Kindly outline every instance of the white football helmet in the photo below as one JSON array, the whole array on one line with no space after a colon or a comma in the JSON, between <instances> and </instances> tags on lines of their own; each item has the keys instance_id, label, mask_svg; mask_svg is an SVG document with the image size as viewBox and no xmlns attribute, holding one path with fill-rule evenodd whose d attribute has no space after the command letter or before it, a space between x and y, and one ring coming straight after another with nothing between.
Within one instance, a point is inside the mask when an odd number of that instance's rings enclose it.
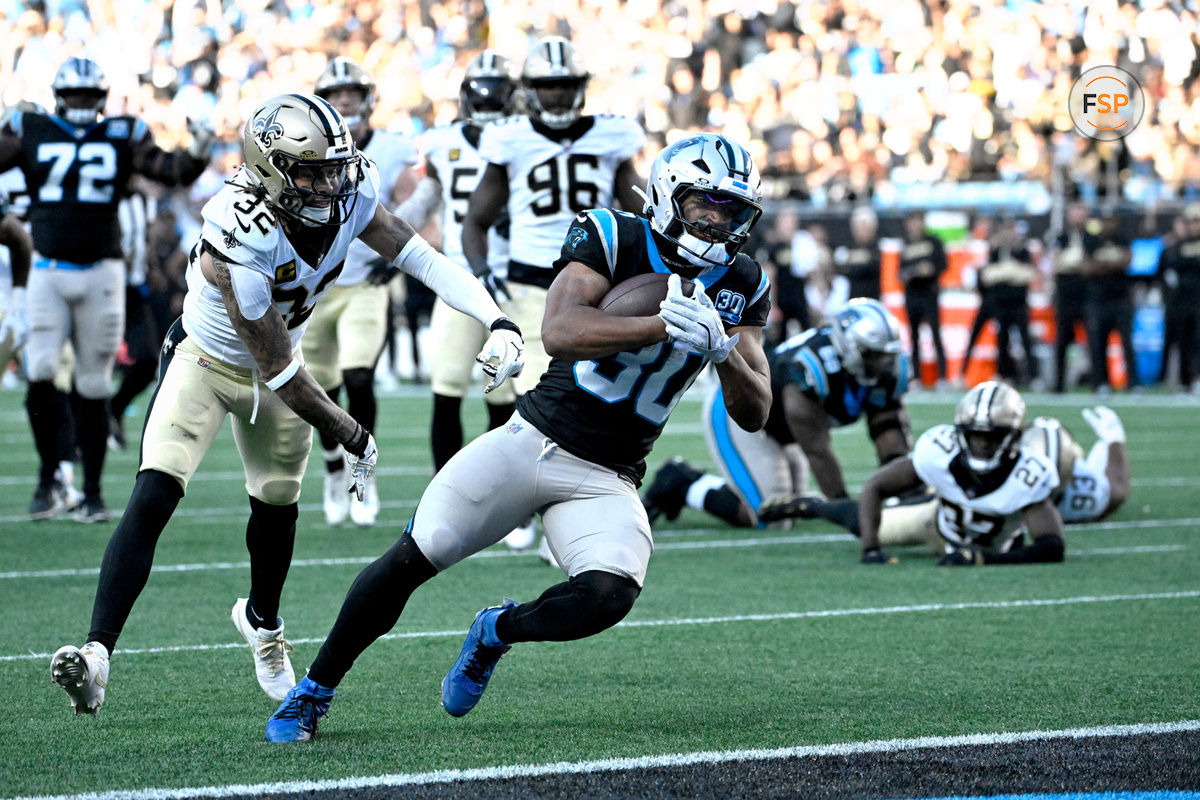
<instances>
[{"instance_id":1,"label":"white football helmet","mask_svg":"<svg viewBox=\"0 0 1200 800\"><path fill-rule=\"evenodd\" d=\"M349 217L357 198L361 171L360 158L345 120L327 101L314 95L285 94L269 99L251 114L243 131L243 150L247 171L261 183L272 207L285 216L309 226L340 225Z\"/></svg>"},{"instance_id":2,"label":"white football helmet","mask_svg":"<svg viewBox=\"0 0 1200 800\"><path fill-rule=\"evenodd\" d=\"M882 378L889 375L898 380L903 362L899 323L893 314L878 300L867 298L854 298L830 319L830 338L839 356L844 369L862 385L874 385Z\"/></svg>"},{"instance_id":3,"label":"white football helmet","mask_svg":"<svg viewBox=\"0 0 1200 800\"><path fill-rule=\"evenodd\" d=\"M336 91L346 89L360 91L363 97L354 114L343 114L346 123L352 130L369 122L376 100L376 83L366 70L346 57L337 57L330 61L317 80L314 89L314 94L326 100Z\"/></svg>"},{"instance_id":4,"label":"white football helmet","mask_svg":"<svg viewBox=\"0 0 1200 800\"><path fill-rule=\"evenodd\" d=\"M540 39L528 53L522 69L521 84L530 115L551 128L560 129L568 127L580 118L584 103L587 85L591 77L576 49L567 39L559 36L548 36Z\"/></svg>"},{"instance_id":5,"label":"white football helmet","mask_svg":"<svg viewBox=\"0 0 1200 800\"><path fill-rule=\"evenodd\" d=\"M957 436L968 465L975 472L984 473L995 469L1005 460L1017 455L1025 417L1025 404L1018 391L1009 384L995 381L986 381L972 388L957 405L954 420Z\"/></svg>"},{"instance_id":6,"label":"white football helmet","mask_svg":"<svg viewBox=\"0 0 1200 800\"><path fill-rule=\"evenodd\" d=\"M762 199L759 173L746 149L719 134L701 133L676 142L662 151L651 166L643 210L654 232L673 245L676 254L686 265L702 267L725 266L731 263L762 213ZM699 220L688 221L681 208L688 197L706 211ZM713 223L711 211L722 221Z\"/></svg>"},{"instance_id":7,"label":"white football helmet","mask_svg":"<svg viewBox=\"0 0 1200 800\"><path fill-rule=\"evenodd\" d=\"M55 97L55 115L75 125L90 125L98 121L104 109L109 88L107 79L97 63L87 58L70 58L59 68L52 82L52 90Z\"/></svg>"},{"instance_id":8,"label":"white football helmet","mask_svg":"<svg viewBox=\"0 0 1200 800\"><path fill-rule=\"evenodd\" d=\"M1056 464L1060 482L1059 489L1064 489L1073 479L1075 460L1084 456L1083 449L1059 421L1051 417L1037 417L1023 433L1020 442L1021 449L1039 453Z\"/></svg>"},{"instance_id":9,"label":"white football helmet","mask_svg":"<svg viewBox=\"0 0 1200 800\"><path fill-rule=\"evenodd\" d=\"M516 85L509 60L489 48L473 58L467 68L460 89L460 97L462 116L471 122L479 125L497 120L512 113Z\"/></svg>"}]
</instances>

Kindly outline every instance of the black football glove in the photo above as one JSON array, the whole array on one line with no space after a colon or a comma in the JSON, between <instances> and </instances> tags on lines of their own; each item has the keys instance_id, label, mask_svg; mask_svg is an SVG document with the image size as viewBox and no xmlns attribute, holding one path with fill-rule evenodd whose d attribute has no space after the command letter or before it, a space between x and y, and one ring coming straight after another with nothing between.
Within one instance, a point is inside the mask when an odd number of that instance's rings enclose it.
<instances>
[{"instance_id":1,"label":"black football glove","mask_svg":"<svg viewBox=\"0 0 1200 800\"><path fill-rule=\"evenodd\" d=\"M863 551L862 555L860 560L862 564L871 565L890 565L898 563L898 559L878 547L874 547Z\"/></svg>"},{"instance_id":2,"label":"black football glove","mask_svg":"<svg viewBox=\"0 0 1200 800\"><path fill-rule=\"evenodd\" d=\"M943 556L937 563L938 566L969 566L980 565L984 564L982 551L977 547L970 545L957 548Z\"/></svg>"}]
</instances>

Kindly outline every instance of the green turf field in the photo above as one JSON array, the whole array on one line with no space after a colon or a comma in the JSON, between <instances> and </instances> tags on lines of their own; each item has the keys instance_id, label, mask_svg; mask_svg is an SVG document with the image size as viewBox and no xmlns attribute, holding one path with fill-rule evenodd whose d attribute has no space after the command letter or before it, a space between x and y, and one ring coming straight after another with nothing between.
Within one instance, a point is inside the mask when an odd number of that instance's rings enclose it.
<instances>
[{"instance_id":1,"label":"green turf field","mask_svg":"<svg viewBox=\"0 0 1200 800\"><path fill-rule=\"evenodd\" d=\"M66 695L49 680L48 655L64 643L84 643L100 557L113 526L24 521L36 464L19 392L0 393L0 604L6 624L0 628L0 797L283 781L913 737L1185 720L1200 718L1200 406L1156 394L1113 401L1129 430L1135 489L1130 502L1108 523L1068 530L1065 565L940 569L919 549L897 551L902 563L885 569L860 566L856 542L824 522L785 532L735 531L691 510L658 530L646 588L626 623L597 637L572 644L521 644L502 660L485 699L467 718L451 719L438 706L440 680L454 659L475 611L507 595L525 601L563 577L533 556L495 548L454 568L419 591L392 635L369 649L346 679L315 743L269 746L262 730L275 705L257 688L248 651L229 621L230 606L249 586L243 535L248 503L228 428L213 448L157 548L156 569L125 630L112 664L107 701L98 718L73 718ZM356 572L398 538L429 474L428 400L417 392L380 401L381 524L372 529L328 529L320 511L320 467L306 478L295 557L282 608L298 674L311 662ZM672 454L710 464L698 423L699 403L682 402L650 461L652 469ZM1089 397L1030 398L1030 412L1058 415L1088 448L1094 438L1078 413ZM855 490L872 468L862 425L834 437ZM123 507L131 486L136 453L111 454L105 491L110 508ZM910 406L916 432L949 419L954 398L922 395ZM469 404L471 431L481 429L482 404Z\"/></svg>"}]
</instances>

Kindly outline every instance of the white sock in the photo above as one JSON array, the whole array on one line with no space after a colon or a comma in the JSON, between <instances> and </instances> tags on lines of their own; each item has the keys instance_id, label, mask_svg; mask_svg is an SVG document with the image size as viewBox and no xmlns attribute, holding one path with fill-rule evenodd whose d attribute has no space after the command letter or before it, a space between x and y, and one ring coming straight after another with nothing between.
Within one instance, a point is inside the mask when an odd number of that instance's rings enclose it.
<instances>
[{"instance_id":1,"label":"white sock","mask_svg":"<svg viewBox=\"0 0 1200 800\"><path fill-rule=\"evenodd\" d=\"M718 489L725 485L725 480L720 476L705 474L690 486L686 495L686 506L699 510L704 510L704 500L709 490Z\"/></svg>"}]
</instances>

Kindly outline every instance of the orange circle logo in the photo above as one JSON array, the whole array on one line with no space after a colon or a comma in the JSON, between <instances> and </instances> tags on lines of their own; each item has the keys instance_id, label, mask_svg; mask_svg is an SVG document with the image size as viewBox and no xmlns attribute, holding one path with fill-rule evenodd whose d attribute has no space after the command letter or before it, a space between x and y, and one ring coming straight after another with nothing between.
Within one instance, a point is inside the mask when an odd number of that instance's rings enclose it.
<instances>
[{"instance_id":1,"label":"orange circle logo","mask_svg":"<svg viewBox=\"0 0 1200 800\"><path fill-rule=\"evenodd\" d=\"M1140 85L1130 73L1116 66L1099 66L1087 70L1074 82L1069 95L1069 112L1077 132L1092 139L1108 141L1119 139L1129 134L1141 121L1145 108L1145 102Z\"/></svg>"}]
</instances>

